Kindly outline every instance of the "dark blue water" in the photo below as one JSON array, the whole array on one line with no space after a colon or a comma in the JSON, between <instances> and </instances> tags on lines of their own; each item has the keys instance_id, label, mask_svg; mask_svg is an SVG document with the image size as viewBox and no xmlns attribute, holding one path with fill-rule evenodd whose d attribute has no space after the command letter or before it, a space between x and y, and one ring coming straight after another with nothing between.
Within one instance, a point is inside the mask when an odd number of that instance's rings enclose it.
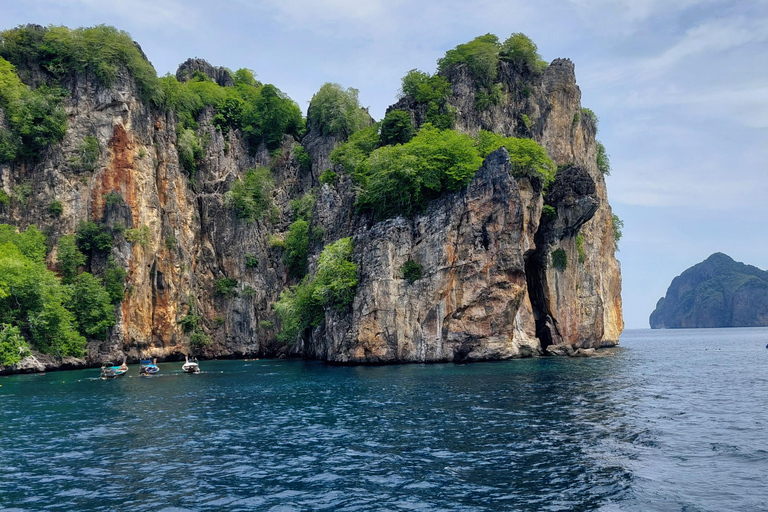
<instances>
[{"instance_id":1,"label":"dark blue water","mask_svg":"<svg viewBox=\"0 0 768 512\"><path fill-rule=\"evenodd\" d=\"M499 363L343 368L293 361L203 361L201 375L182 374L179 363L160 364L161 376L139 377L135 366L126 377L111 381L97 380L98 370L0 377L0 510L11 510L296 511L306 510L535 511L768 511L768 328L684 331L626 331L621 348L605 350L606 357L587 359L542 358Z\"/></svg>"}]
</instances>

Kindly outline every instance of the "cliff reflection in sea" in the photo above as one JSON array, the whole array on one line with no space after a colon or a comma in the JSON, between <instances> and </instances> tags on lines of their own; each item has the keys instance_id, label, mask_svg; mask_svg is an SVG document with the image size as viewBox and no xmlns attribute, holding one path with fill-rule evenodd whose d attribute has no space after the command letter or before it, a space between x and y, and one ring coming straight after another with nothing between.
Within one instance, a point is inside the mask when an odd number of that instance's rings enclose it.
<instances>
[{"instance_id":1,"label":"cliff reflection in sea","mask_svg":"<svg viewBox=\"0 0 768 512\"><path fill-rule=\"evenodd\" d=\"M94 380L99 370L11 376L0 379L0 510L109 510L116 506L163 510L521 510L760 510L768 508L761 478L768 466L768 455L762 441L768 383L765 371L767 328L682 331L628 331L622 337L623 347L606 350L606 357L587 359L546 358L468 365L412 365L377 367L337 367L294 361L206 361L201 375L187 376L174 364L161 364L161 377L139 378L135 366L127 378L113 381Z\"/></svg>"}]
</instances>

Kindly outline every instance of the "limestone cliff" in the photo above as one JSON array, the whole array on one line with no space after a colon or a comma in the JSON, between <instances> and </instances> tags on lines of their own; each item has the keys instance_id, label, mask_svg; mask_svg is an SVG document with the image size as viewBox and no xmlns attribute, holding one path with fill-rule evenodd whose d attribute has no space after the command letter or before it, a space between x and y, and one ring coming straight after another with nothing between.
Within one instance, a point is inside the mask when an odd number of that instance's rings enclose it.
<instances>
[{"instance_id":1,"label":"limestone cliff","mask_svg":"<svg viewBox=\"0 0 768 512\"><path fill-rule=\"evenodd\" d=\"M564 343L580 348L615 344L622 329L619 265L614 256L613 230L604 179L596 165L595 126L580 114L580 95L571 61L556 60L541 74L520 71L507 63L500 63L503 100L480 112L475 107L473 80L460 65L450 71L451 104L457 111L457 129L474 135L481 129L536 139L562 169L544 198L541 180L510 176L508 155L503 148L489 155L468 188L433 201L422 215L379 222L355 212L355 185L342 173L334 185L320 184L317 176L330 166L329 153L341 140L310 129L301 141L312 161L307 169L298 162L299 141L287 135L279 149L250 146L241 130L221 130L210 107L199 116L196 134L204 143L194 177L184 171L178 159L178 119L174 113L142 102L134 78L122 67L111 87L104 87L87 74L74 74L66 81L68 126L64 141L49 148L36 162L0 164L0 188L10 196L19 185L31 186L31 195L0 208L0 221L24 228L34 223L50 237L49 268L55 268L57 241L84 220L98 221L116 234L111 256L128 272L125 297L117 312L117 322L106 341L91 340L84 361L66 361L70 366L151 355L172 360L190 352L189 336L179 322L191 314L201 317L199 327L213 342L197 351L203 357L299 355L341 363L375 363L501 359L542 354L548 346ZM314 233L308 257L311 272L323 245L345 236L353 237L360 276L352 308L346 311L327 310L325 322L295 344L278 343L279 322L272 308L282 290L295 282L284 267L280 243L293 219L290 201L312 191L317 199L310 221ZM270 167L274 183L269 214L251 223L237 217L224 202L233 182L253 167ZM223 86L232 86L230 72L190 58L177 73L182 80L201 72ZM91 170L76 165L84 138L97 138L100 152ZM403 278L401 267L407 260L421 264L424 276L412 283ZM108 255L94 255L90 263L95 274L103 272ZM569 263L563 268L553 267L551 254L563 249ZM401 102L392 108L411 110L417 125L423 122L419 107ZM63 213L56 217L47 208L54 200L62 203ZM27 363L28 368L44 369L60 362ZM216 284L223 278L235 284L223 292ZM545 204L555 211L555 217L542 216Z\"/></svg>"},{"instance_id":2,"label":"limestone cliff","mask_svg":"<svg viewBox=\"0 0 768 512\"><path fill-rule=\"evenodd\" d=\"M542 145L556 164L567 171L558 174L552 189L562 192L547 195L546 202L556 213L556 219L541 223L543 228L525 248L526 258L527 293L536 319L536 330L544 348L551 344L567 343L582 348L615 345L623 328L620 266L614 255L614 233L604 177L597 167L596 127L589 117L582 115L580 90L576 84L574 65L567 59L556 59L540 74L504 61L499 63L499 78L503 96L498 103L481 110L476 107L477 86L466 65L455 66L446 72L453 90L449 102L456 110L458 130L475 135L482 129L509 136L531 137ZM390 109L409 109L418 123L425 122L424 110L404 99ZM568 263L563 269L551 265L551 254L559 249L565 251ZM540 196L541 190L534 190L528 197ZM540 215L541 210L531 208L531 215ZM581 186L572 185L571 180L577 180ZM568 194L563 189L573 188Z\"/></svg>"},{"instance_id":3,"label":"limestone cliff","mask_svg":"<svg viewBox=\"0 0 768 512\"><path fill-rule=\"evenodd\" d=\"M650 325L652 329L666 328L756 327L768 325L768 273L756 267L737 262L723 253L715 253L702 262L695 265L674 278L667 291L666 296L661 298L650 317Z\"/></svg>"}]
</instances>

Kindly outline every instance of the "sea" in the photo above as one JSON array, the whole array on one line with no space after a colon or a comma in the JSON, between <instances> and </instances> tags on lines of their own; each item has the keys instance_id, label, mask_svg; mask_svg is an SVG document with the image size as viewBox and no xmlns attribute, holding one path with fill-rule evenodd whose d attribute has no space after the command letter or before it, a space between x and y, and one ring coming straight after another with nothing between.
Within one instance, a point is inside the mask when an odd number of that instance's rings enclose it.
<instances>
[{"instance_id":1,"label":"sea","mask_svg":"<svg viewBox=\"0 0 768 512\"><path fill-rule=\"evenodd\" d=\"M767 511L768 502L768 328L682 330L627 330L621 335L621 346L600 351L600 357L571 359L546 357L490 363L339 367L298 360L245 360L201 361L200 375L183 374L180 362L161 363L158 376L140 377L136 365L122 378L100 381L98 369L0 377L0 511L315 511Z\"/></svg>"}]
</instances>

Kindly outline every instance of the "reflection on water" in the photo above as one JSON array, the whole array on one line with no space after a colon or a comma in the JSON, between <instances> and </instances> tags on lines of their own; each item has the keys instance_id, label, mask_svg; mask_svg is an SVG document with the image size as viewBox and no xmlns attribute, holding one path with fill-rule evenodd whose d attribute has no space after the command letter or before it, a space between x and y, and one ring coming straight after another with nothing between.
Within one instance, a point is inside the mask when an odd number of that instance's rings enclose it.
<instances>
[{"instance_id":1,"label":"reflection on water","mask_svg":"<svg viewBox=\"0 0 768 512\"><path fill-rule=\"evenodd\" d=\"M162 364L159 376L139 377L135 366L126 377L109 381L97 380L98 369L0 378L0 447L0 510L113 510L116 506L176 510L533 510L758 510L767 508L763 495L753 493L768 459L761 440L750 440L768 417L753 405L766 397L765 365L758 369L759 357L746 357L747 345L768 330L739 330L741 338L731 340L733 330L711 340L715 351L705 351L693 331L629 332L622 339L625 348L610 349L605 357L589 359L548 358L468 365L418 365L342 368L297 361L206 361L199 375L182 374L179 363ZM735 404L744 390L760 395ZM700 383L720 375L720 382Z\"/></svg>"}]
</instances>

